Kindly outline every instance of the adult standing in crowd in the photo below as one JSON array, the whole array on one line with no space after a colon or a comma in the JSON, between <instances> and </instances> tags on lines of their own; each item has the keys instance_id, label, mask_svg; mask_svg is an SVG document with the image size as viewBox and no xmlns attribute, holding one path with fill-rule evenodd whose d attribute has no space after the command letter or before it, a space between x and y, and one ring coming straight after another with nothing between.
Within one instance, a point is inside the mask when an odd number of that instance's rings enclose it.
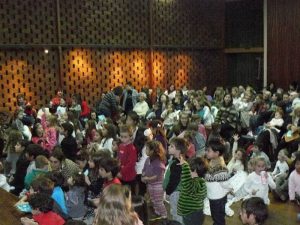
<instances>
[{"instance_id":1,"label":"adult standing in crowd","mask_svg":"<svg viewBox=\"0 0 300 225\"><path fill-rule=\"evenodd\" d=\"M120 110L119 103L120 98L123 93L123 89L121 86L117 86L111 91L106 94L105 95L102 100L97 110L98 115L103 115L107 117L111 117L111 118L117 115Z\"/></svg>"}]
</instances>

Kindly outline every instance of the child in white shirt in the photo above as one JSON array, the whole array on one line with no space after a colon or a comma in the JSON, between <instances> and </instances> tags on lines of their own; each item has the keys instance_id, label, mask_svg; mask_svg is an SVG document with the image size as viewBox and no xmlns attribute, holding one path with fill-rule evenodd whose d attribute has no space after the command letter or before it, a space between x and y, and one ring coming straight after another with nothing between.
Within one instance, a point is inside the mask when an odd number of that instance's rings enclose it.
<instances>
[{"instance_id":1,"label":"child in white shirt","mask_svg":"<svg viewBox=\"0 0 300 225\"><path fill-rule=\"evenodd\" d=\"M287 200L288 196L288 179L289 167L286 161L287 159L288 151L285 149L283 149L279 151L278 156L278 160L272 173L272 176L276 184L276 188L273 192L274 196L277 197L278 197L283 201Z\"/></svg>"},{"instance_id":2,"label":"child in white shirt","mask_svg":"<svg viewBox=\"0 0 300 225\"><path fill-rule=\"evenodd\" d=\"M7 183L7 179L5 175L3 174L4 170L3 164L0 162L0 188L4 189L5 191L9 192L11 188L9 184Z\"/></svg>"},{"instance_id":3,"label":"child in white shirt","mask_svg":"<svg viewBox=\"0 0 300 225\"><path fill-rule=\"evenodd\" d=\"M263 157L259 157L254 160L254 171L248 175L248 176L244 185L244 189L247 193L248 194L245 198L245 199L256 196L261 198L264 200L265 204L269 204L270 202L268 195L269 189L269 185L271 189L275 189L276 185L272 177L266 170L267 169L265 160Z\"/></svg>"}]
</instances>

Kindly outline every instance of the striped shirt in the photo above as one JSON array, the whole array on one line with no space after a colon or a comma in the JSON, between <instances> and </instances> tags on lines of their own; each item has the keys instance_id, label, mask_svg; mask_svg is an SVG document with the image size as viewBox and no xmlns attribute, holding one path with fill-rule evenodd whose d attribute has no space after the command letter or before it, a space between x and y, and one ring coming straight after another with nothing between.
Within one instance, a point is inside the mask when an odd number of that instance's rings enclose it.
<instances>
[{"instance_id":1,"label":"striped shirt","mask_svg":"<svg viewBox=\"0 0 300 225\"><path fill-rule=\"evenodd\" d=\"M181 181L181 187L179 199L177 207L178 215L184 216L199 210L203 209L204 205L204 200L206 196L207 192L205 181L203 178L199 177L192 178L191 173L190 166L186 163L185 162L182 166Z\"/></svg>"}]
</instances>

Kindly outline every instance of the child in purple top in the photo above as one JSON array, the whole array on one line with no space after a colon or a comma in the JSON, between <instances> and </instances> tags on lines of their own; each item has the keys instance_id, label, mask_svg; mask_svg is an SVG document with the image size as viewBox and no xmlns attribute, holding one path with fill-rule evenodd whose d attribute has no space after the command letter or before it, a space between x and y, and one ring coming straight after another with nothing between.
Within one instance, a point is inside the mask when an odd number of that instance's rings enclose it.
<instances>
[{"instance_id":1,"label":"child in purple top","mask_svg":"<svg viewBox=\"0 0 300 225\"><path fill-rule=\"evenodd\" d=\"M157 141L149 141L146 145L146 152L148 156L145 162L142 174L142 179L141 177L142 182L146 183L147 187L150 197L156 216L157 217L153 219L163 218L167 218L167 212L163 200L164 192L162 184L163 182L163 178L165 170L165 151L161 143Z\"/></svg>"}]
</instances>

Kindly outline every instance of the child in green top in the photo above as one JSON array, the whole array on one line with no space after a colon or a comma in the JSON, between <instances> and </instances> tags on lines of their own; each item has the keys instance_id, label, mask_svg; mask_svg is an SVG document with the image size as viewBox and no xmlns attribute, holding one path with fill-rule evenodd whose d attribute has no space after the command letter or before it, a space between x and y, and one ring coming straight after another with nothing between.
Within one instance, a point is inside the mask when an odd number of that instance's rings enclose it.
<instances>
[{"instance_id":1,"label":"child in green top","mask_svg":"<svg viewBox=\"0 0 300 225\"><path fill-rule=\"evenodd\" d=\"M203 224L204 220L203 210L204 202L207 192L206 186L204 178L203 178L207 170L207 163L201 158L192 158L189 162L189 164L185 161L183 157L179 157L180 163L182 168L181 177L181 188L177 208L178 214L182 216L184 225Z\"/></svg>"}]
</instances>

